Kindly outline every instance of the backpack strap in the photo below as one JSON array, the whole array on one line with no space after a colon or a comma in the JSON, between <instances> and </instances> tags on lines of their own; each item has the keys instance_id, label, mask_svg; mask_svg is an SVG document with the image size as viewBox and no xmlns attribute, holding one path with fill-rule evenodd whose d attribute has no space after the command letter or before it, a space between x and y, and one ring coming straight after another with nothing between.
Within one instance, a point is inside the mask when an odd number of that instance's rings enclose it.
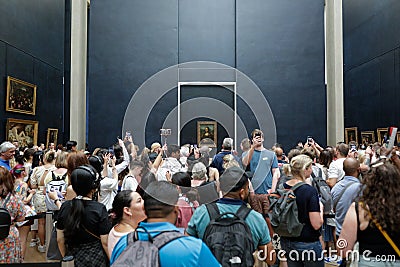
<instances>
[{"instance_id":1,"label":"backpack strap","mask_svg":"<svg viewBox=\"0 0 400 267\"><path fill-rule=\"evenodd\" d=\"M300 182L291 187L291 189L293 192L298 188L303 185L307 183L304 182Z\"/></svg>"},{"instance_id":2,"label":"backpack strap","mask_svg":"<svg viewBox=\"0 0 400 267\"><path fill-rule=\"evenodd\" d=\"M159 250L167 244L172 241L182 237L184 236L183 234L177 231L164 231L156 236L153 240L154 240L153 243Z\"/></svg>"},{"instance_id":3,"label":"backpack strap","mask_svg":"<svg viewBox=\"0 0 400 267\"><path fill-rule=\"evenodd\" d=\"M237 216L244 221L245 221L245 220L251 211L251 209L250 209L245 205L241 205L241 206L236 213Z\"/></svg>"},{"instance_id":4,"label":"backpack strap","mask_svg":"<svg viewBox=\"0 0 400 267\"><path fill-rule=\"evenodd\" d=\"M207 203L206 206L210 219L210 221L217 218L219 215L220 217L220 212L218 207L216 203L214 202L210 203Z\"/></svg>"},{"instance_id":5,"label":"backpack strap","mask_svg":"<svg viewBox=\"0 0 400 267\"><path fill-rule=\"evenodd\" d=\"M54 182L57 178L54 173L54 171L51 171L52 175L52 180L54 180Z\"/></svg>"}]
</instances>

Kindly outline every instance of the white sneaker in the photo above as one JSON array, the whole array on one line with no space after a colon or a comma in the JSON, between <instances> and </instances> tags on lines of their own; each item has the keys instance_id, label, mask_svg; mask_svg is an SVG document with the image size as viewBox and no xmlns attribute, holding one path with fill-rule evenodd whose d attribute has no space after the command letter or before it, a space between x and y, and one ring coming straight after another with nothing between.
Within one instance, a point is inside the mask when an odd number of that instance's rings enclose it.
<instances>
[{"instance_id":1,"label":"white sneaker","mask_svg":"<svg viewBox=\"0 0 400 267\"><path fill-rule=\"evenodd\" d=\"M34 247L38 244L39 240L38 238L34 239L31 239L29 246L32 247Z\"/></svg>"},{"instance_id":2,"label":"white sneaker","mask_svg":"<svg viewBox=\"0 0 400 267\"><path fill-rule=\"evenodd\" d=\"M45 253L46 251L46 245L40 246L42 245L38 245L38 251L42 253Z\"/></svg>"}]
</instances>

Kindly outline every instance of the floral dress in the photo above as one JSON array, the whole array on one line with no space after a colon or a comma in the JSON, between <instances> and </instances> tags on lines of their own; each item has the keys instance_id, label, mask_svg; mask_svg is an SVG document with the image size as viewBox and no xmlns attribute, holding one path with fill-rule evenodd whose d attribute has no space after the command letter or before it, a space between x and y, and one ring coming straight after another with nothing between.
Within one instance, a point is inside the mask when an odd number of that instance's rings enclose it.
<instances>
[{"instance_id":1,"label":"floral dress","mask_svg":"<svg viewBox=\"0 0 400 267\"><path fill-rule=\"evenodd\" d=\"M10 230L8 237L0 241L0 263L18 263L22 262L21 244L20 242L19 233L17 229L14 225L11 225ZM5 207L10 213L12 221L13 223L17 219L25 216L24 205L19 196L12 194L11 195ZM0 198L0 205L2 208L7 197L3 197L5 198Z\"/></svg>"}]
</instances>

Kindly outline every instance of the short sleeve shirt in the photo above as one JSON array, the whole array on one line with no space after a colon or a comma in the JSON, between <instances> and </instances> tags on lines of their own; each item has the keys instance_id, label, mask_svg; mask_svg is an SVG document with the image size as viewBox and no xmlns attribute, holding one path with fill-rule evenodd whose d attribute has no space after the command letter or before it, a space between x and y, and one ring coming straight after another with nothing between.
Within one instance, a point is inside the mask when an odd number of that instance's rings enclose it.
<instances>
[{"instance_id":1,"label":"short sleeve shirt","mask_svg":"<svg viewBox=\"0 0 400 267\"><path fill-rule=\"evenodd\" d=\"M56 228L60 230L64 230L65 226L64 224L67 217L69 217L72 213L71 209L72 201L83 201L85 210L84 215L82 222L85 228L93 234L99 237L102 235L108 235L112 227L111 223L108 219L108 214L105 206L97 201L91 200L69 200L62 204L58 215ZM79 231L76 235L74 242L76 244L84 244L92 242L99 240L90 234L84 228Z\"/></svg>"},{"instance_id":2,"label":"short sleeve shirt","mask_svg":"<svg viewBox=\"0 0 400 267\"><path fill-rule=\"evenodd\" d=\"M268 227L265 220L260 213L253 210L251 210L245 221L248 225L251 231L252 235L252 239L254 244L254 248L257 248L259 246L267 244L271 241L269 232ZM204 235L206 228L210 222L210 218L207 209L205 205L202 205L198 208L197 208L190 221L188 227L186 231L189 235L197 237L202 239ZM240 200L223 198L217 201L217 205L219 210L221 214L227 212L236 213L241 206L245 203Z\"/></svg>"},{"instance_id":3,"label":"short sleeve shirt","mask_svg":"<svg viewBox=\"0 0 400 267\"><path fill-rule=\"evenodd\" d=\"M209 249L202 241L194 237L184 236L171 241L162 247L159 252L160 264L162 266L186 267L199 266L206 266L208 267L221 266ZM176 227L170 223L166 222L144 223L142 222L138 225L145 228L153 237L164 231L179 231ZM118 242L115 247L111 256L110 262L111 266L125 249L127 245L127 235L124 235ZM147 235L139 233L139 240L147 240Z\"/></svg>"},{"instance_id":4,"label":"short sleeve shirt","mask_svg":"<svg viewBox=\"0 0 400 267\"><path fill-rule=\"evenodd\" d=\"M255 149L250 162L250 170L253 174L252 183L256 194L267 194L268 190L272 188L272 181L273 177L272 173L272 169L279 167L277 158L274 152L265 149L260 151ZM246 156L248 151L242 154L242 158Z\"/></svg>"}]
</instances>

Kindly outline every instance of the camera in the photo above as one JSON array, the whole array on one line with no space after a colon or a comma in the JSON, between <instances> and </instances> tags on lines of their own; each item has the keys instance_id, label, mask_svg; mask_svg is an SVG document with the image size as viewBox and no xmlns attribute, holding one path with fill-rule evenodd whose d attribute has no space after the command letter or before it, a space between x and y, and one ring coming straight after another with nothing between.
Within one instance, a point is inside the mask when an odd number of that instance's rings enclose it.
<instances>
[{"instance_id":1,"label":"camera","mask_svg":"<svg viewBox=\"0 0 400 267\"><path fill-rule=\"evenodd\" d=\"M167 136L171 135L171 129L160 129L160 135L163 136Z\"/></svg>"},{"instance_id":2,"label":"camera","mask_svg":"<svg viewBox=\"0 0 400 267\"><path fill-rule=\"evenodd\" d=\"M131 137L131 132L130 131L126 131L126 133L125 137L127 138Z\"/></svg>"},{"instance_id":3,"label":"camera","mask_svg":"<svg viewBox=\"0 0 400 267\"><path fill-rule=\"evenodd\" d=\"M114 152L114 151L113 147L111 147L108 149L108 153L111 154L112 157L115 153Z\"/></svg>"}]
</instances>

